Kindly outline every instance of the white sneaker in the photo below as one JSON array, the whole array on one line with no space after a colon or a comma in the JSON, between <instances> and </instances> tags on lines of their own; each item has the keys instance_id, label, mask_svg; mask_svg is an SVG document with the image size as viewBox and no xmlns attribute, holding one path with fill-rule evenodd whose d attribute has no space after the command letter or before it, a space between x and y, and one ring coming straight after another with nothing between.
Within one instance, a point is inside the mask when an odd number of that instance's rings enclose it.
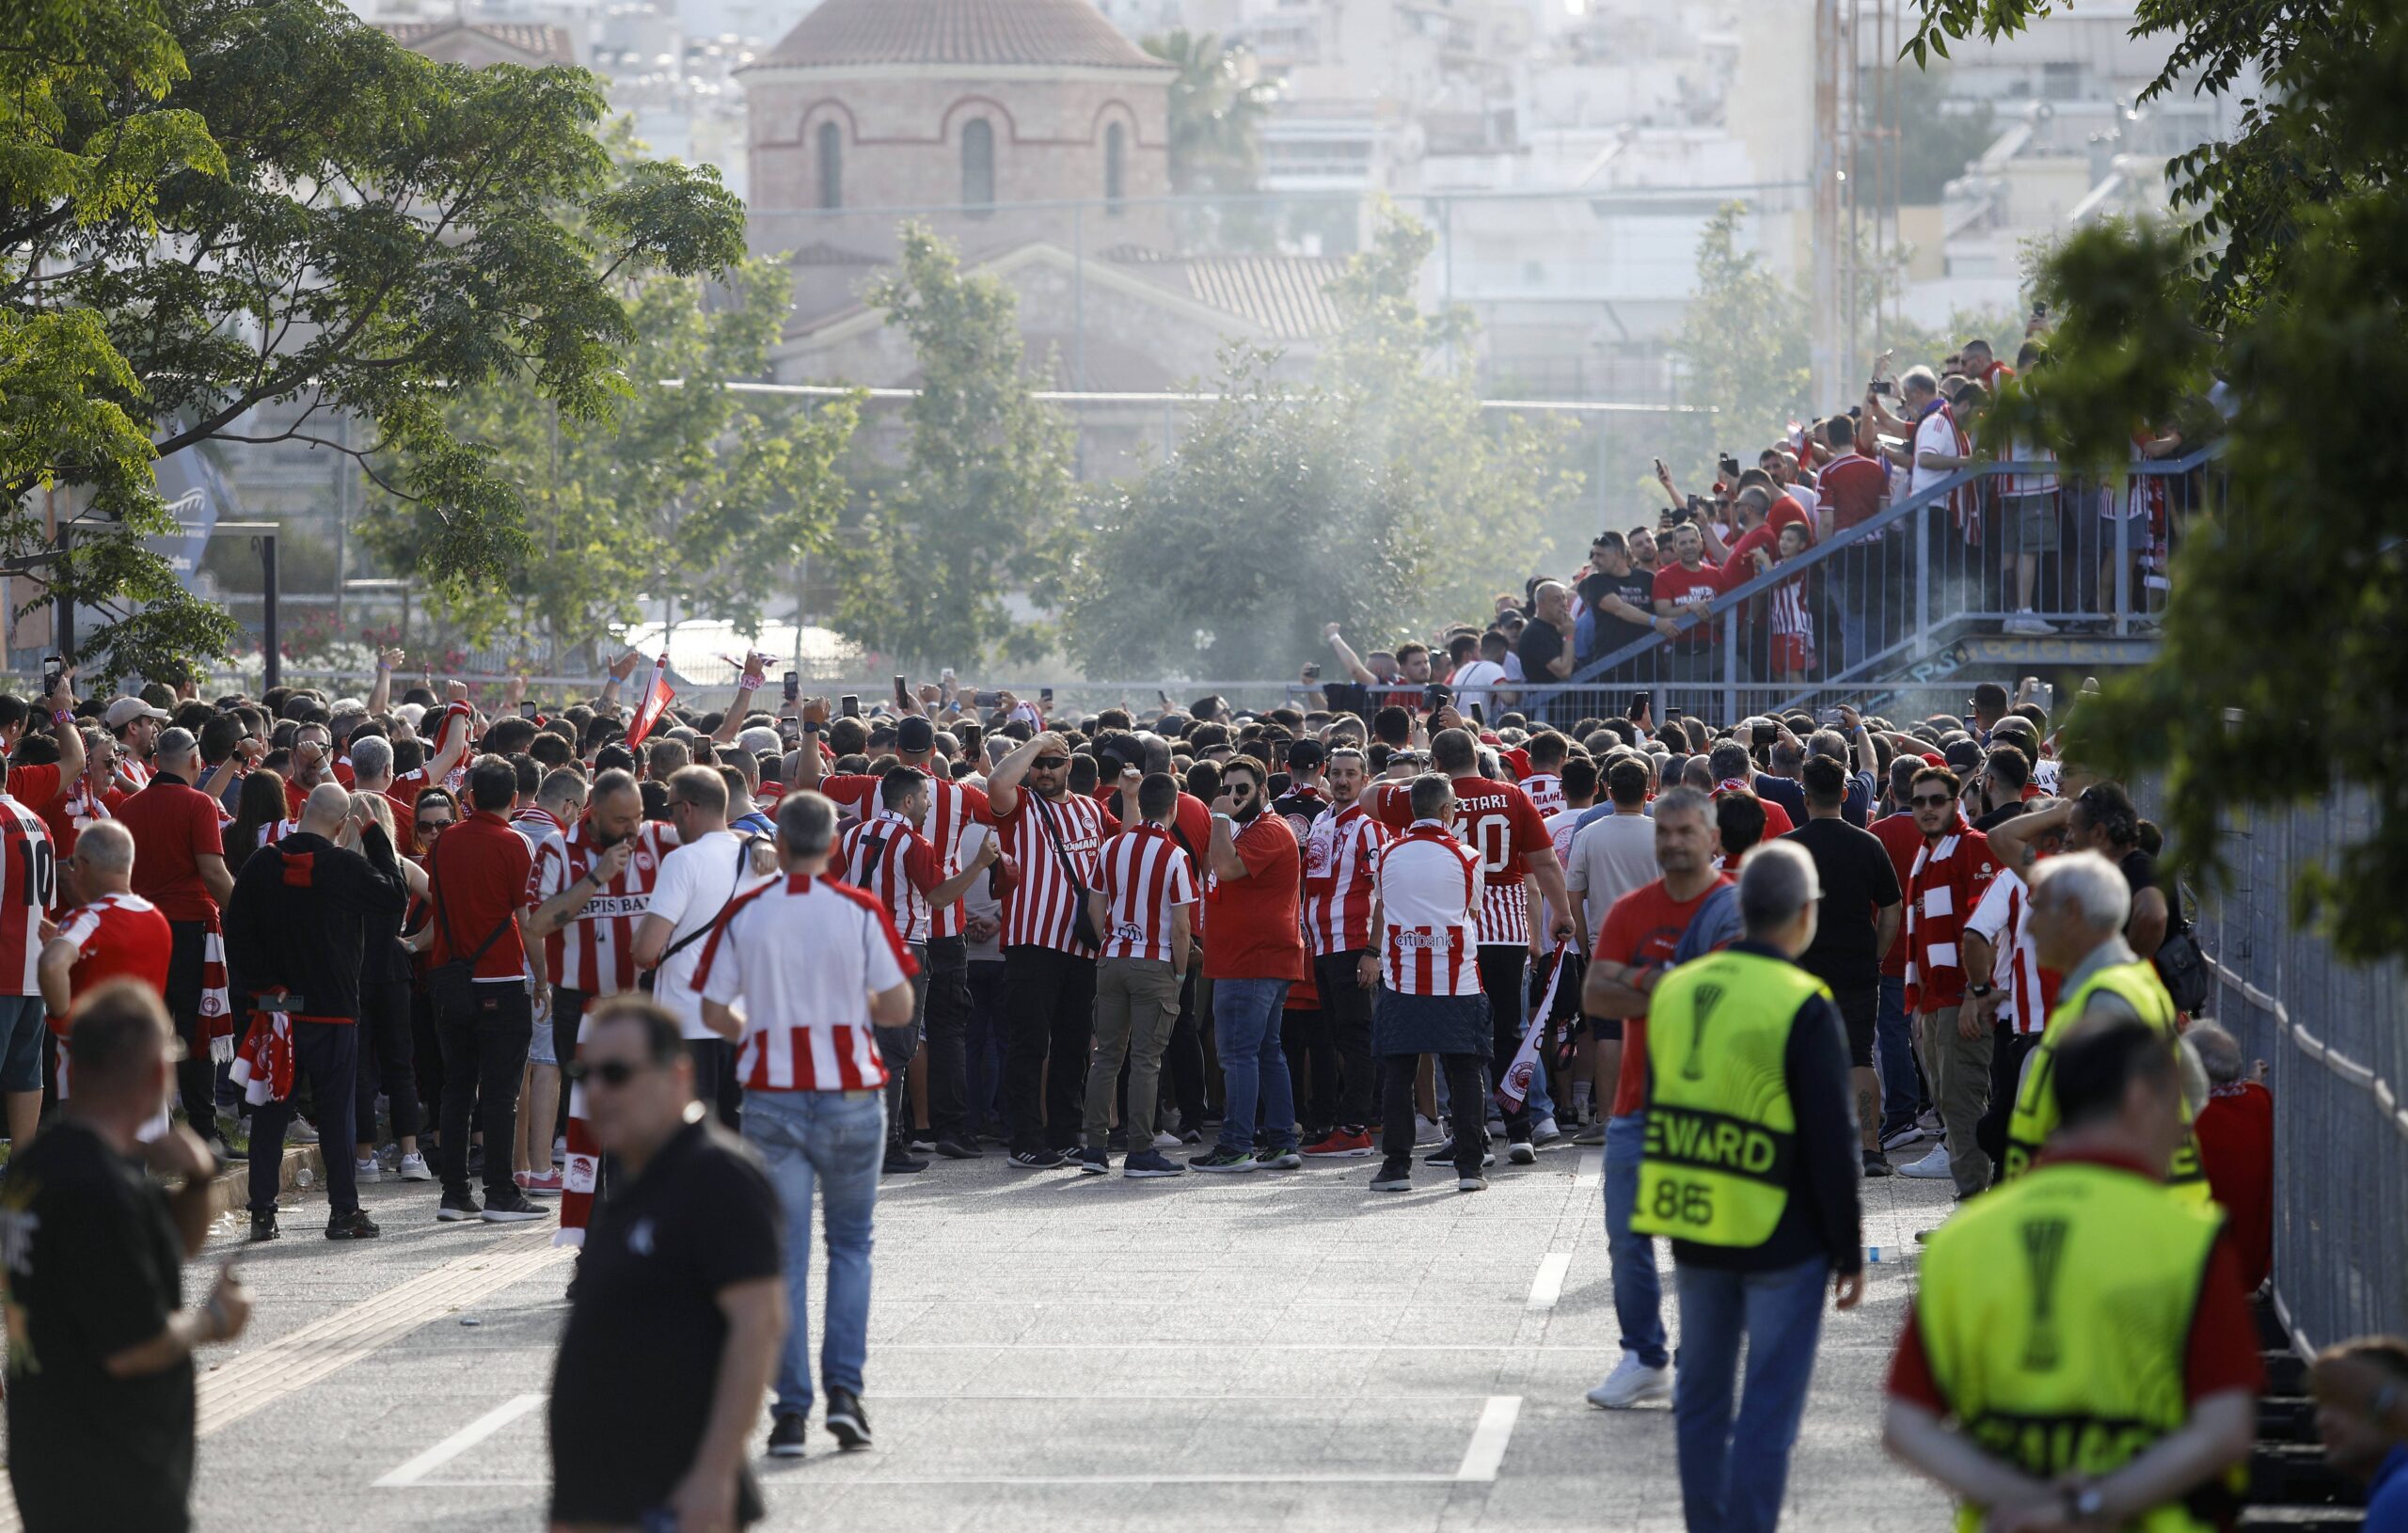
<instances>
[{"instance_id":1,"label":"white sneaker","mask_svg":"<svg viewBox=\"0 0 2408 1533\"><path fill-rule=\"evenodd\" d=\"M316 1129L303 1119L295 1115L289 1123L284 1135L286 1146L301 1146L315 1145L320 1141Z\"/></svg>"},{"instance_id":2,"label":"white sneaker","mask_svg":"<svg viewBox=\"0 0 2408 1533\"><path fill-rule=\"evenodd\" d=\"M417 1152L404 1154L400 1159L396 1173L400 1179L407 1181L430 1182L437 1179L421 1154Z\"/></svg>"},{"instance_id":3,"label":"white sneaker","mask_svg":"<svg viewBox=\"0 0 2408 1533\"><path fill-rule=\"evenodd\" d=\"M564 1136L556 1136L553 1146L552 1158L555 1164L564 1162L567 1155L567 1148Z\"/></svg>"},{"instance_id":4,"label":"white sneaker","mask_svg":"<svg viewBox=\"0 0 2408 1533\"><path fill-rule=\"evenodd\" d=\"M1897 1174L1904 1177L1921 1179L1940 1179L1951 1177L1950 1153L1944 1141L1937 1145L1923 1158L1897 1168Z\"/></svg>"},{"instance_id":5,"label":"white sneaker","mask_svg":"<svg viewBox=\"0 0 2408 1533\"><path fill-rule=\"evenodd\" d=\"M1593 1406L1610 1410L1626 1410L1649 1400L1669 1399L1673 1392L1673 1372L1670 1367L1651 1367L1641 1363L1636 1353L1625 1351L1614 1370L1600 1383L1587 1392L1585 1398Z\"/></svg>"},{"instance_id":6,"label":"white sneaker","mask_svg":"<svg viewBox=\"0 0 2408 1533\"><path fill-rule=\"evenodd\" d=\"M356 1183L365 1184L382 1182L386 1171L373 1154L366 1158L355 1159L355 1179Z\"/></svg>"},{"instance_id":7,"label":"white sneaker","mask_svg":"<svg viewBox=\"0 0 2408 1533\"><path fill-rule=\"evenodd\" d=\"M2003 630L2006 634L2020 636L2044 636L2058 632L2054 625L2041 619L2026 608L2004 624Z\"/></svg>"},{"instance_id":8,"label":"white sneaker","mask_svg":"<svg viewBox=\"0 0 2408 1533\"><path fill-rule=\"evenodd\" d=\"M1158 1150L1174 1150L1181 1147L1184 1142L1180 1134L1164 1130L1156 1132L1151 1142L1154 1148Z\"/></svg>"},{"instance_id":9,"label":"white sneaker","mask_svg":"<svg viewBox=\"0 0 2408 1533\"><path fill-rule=\"evenodd\" d=\"M1936 1136L1944 1132L1943 1125L1936 1109L1927 1109L1917 1117L1915 1124L1927 1134Z\"/></svg>"},{"instance_id":10,"label":"white sneaker","mask_svg":"<svg viewBox=\"0 0 2408 1533\"><path fill-rule=\"evenodd\" d=\"M1561 1136L1555 1117L1548 1116L1538 1119L1532 1126L1530 1139L1535 1146L1552 1142Z\"/></svg>"}]
</instances>

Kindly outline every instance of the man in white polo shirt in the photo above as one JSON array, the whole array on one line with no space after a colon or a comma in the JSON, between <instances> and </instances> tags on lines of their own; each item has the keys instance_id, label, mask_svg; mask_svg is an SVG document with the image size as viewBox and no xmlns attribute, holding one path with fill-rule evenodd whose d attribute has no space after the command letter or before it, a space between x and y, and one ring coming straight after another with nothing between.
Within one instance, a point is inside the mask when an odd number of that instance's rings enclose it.
<instances>
[{"instance_id":1,"label":"man in white polo shirt","mask_svg":"<svg viewBox=\"0 0 2408 1533\"><path fill-rule=\"evenodd\" d=\"M813 1397L808 1352L808 1282L815 1186L824 1193L828 1292L820 1363L828 1430L847 1450L869 1446L870 1430L861 1402L869 1304L872 1219L885 1146L884 1067L874 1030L908 1024L913 1010L913 961L877 899L824 876L836 840L837 806L823 795L803 789L782 797L776 817L781 877L740 897L706 940L696 977L705 1022L723 1035L742 1035L737 1071L745 1094L743 1135L760 1154L784 1210L790 1322L776 1375L770 1455L800 1457Z\"/></svg>"}]
</instances>

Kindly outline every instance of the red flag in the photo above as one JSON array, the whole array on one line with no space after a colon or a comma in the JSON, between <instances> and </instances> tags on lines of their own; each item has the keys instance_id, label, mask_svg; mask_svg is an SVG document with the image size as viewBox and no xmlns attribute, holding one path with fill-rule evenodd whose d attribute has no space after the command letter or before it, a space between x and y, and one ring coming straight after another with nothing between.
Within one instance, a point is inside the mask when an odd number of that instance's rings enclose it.
<instances>
[{"instance_id":1,"label":"red flag","mask_svg":"<svg viewBox=\"0 0 2408 1533\"><path fill-rule=\"evenodd\" d=\"M656 725L674 695L666 676L670 657L664 652L658 659L645 696L639 704L625 741L630 749L641 745Z\"/></svg>"}]
</instances>

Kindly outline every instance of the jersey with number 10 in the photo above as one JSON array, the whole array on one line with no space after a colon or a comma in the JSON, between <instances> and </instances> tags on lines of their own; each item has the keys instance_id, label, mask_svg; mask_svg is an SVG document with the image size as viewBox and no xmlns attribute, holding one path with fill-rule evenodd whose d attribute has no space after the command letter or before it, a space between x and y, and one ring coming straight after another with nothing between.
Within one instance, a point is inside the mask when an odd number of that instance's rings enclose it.
<instances>
[{"instance_id":1,"label":"jersey with number 10","mask_svg":"<svg viewBox=\"0 0 2408 1533\"><path fill-rule=\"evenodd\" d=\"M0 791L0 994L24 996L40 994L38 961L42 943L39 925L55 898L55 853L44 820L11 796Z\"/></svg>"},{"instance_id":2,"label":"jersey with number 10","mask_svg":"<svg viewBox=\"0 0 2408 1533\"><path fill-rule=\"evenodd\" d=\"M1552 843L1543 815L1521 786L1466 775L1451 782L1457 803L1452 825L1457 837L1479 860L1483 878L1482 900L1477 925L1478 946L1524 946L1529 941L1525 858L1532 852L1551 849ZM1402 830L1412 822L1410 797L1405 783L1382 784L1377 814L1386 823Z\"/></svg>"}]
</instances>

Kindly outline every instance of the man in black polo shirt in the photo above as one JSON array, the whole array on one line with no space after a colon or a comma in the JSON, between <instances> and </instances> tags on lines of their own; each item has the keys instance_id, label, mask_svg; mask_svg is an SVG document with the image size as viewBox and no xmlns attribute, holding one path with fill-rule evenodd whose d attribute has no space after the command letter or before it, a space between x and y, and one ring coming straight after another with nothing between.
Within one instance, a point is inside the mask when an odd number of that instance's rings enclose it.
<instances>
[{"instance_id":1,"label":"man in black polo shirt","mask_svg":"<svg viewBox=\"0 0 2408 1533\"><path fill-rule=\"evenodd\" d=\"M621 1174L587 1230L549 1400L549 1437L555 1475L549 1515L553 1525L703 1527L747 1525L763 1518L763 1500L745 1461L746 1435L761 1413L788 1322L779 1248L780 1209L768 1179L746 1144L721 1129L692 1095L692 1068L676 1018L650 999L624 994L597 1003L583 1020L578 1059L563 1071L585 1088L586 1119L603 1151L615 1156ZM631 1408L630 1385L641 1388L642 1409Z\"/></svg>"},{"instance_id":2,"label":"man in black polo shirt","mask_svg":"<svg viewBox=\"0 0 2408 1533\"><path fill-rule=\"evenodd\" d=\"M1874 1056L1879 997L1880 964L1905 916L1896 871L1881 841L1841 817L1848 785L1844 764L1826 755L1810 756L1800 768L1807 822L1784 838L1800 844L1813 858L1823 895L1814 939L1796 961L1830 987L1846 1029L1865 1175L1889 1176L1893 1170L1878 1149L1879 1087Z\"/></svg>"}]
</instances>

